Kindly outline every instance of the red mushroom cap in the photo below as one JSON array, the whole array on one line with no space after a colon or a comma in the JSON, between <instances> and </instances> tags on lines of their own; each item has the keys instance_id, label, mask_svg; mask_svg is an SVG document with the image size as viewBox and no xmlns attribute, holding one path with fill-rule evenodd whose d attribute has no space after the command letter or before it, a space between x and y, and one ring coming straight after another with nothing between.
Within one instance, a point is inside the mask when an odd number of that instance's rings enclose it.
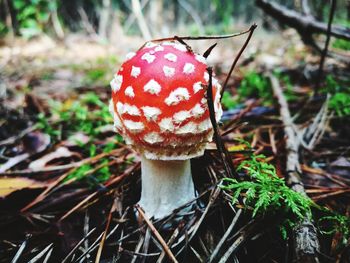
<instances>
[{"instance_id":1,"label":"red mushroom cap","mask_svg":"<svg viewBox=\"0 0 350 263\"><path fill-rule=\"evenodd\" d=\"M209 76L206 70L206 61L204 57L187 50L186 46L178 43L166 42L157 45L151 42L135 53L128 53L127 61L123 63L119 71L111 82L112 91L111 110L114 116L115 128L125 138L126 142L145 155L148 159L171 160L183 160L202 155L207 142L212 140L212 126L210 122L209 113L205 96ZM213 77L213 96L217 122L221 118L222 112L220 101L220 85Z\"/></svg>"}]
</instances>

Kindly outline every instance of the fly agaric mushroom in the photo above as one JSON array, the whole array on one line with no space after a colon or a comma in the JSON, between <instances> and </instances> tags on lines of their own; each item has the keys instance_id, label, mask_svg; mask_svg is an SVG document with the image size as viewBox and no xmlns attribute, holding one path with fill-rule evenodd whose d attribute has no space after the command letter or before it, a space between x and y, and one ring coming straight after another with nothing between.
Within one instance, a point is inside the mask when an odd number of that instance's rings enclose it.
<instances>
[{"instance_id":1,"label":"fly agaric mushroom","mask_svg":"<svg viewBox=\"0 0 350 263\"><path fill-rule=\"evenodd\" d=\"M170 214L175 209L195 198L195 190L192 178L190 163L191 158L203 155L207 142L212 140L213 132L205 96L209 78L207 71L206 59L202 56L194 53L182 44L171 42L156 44L150 42L135 53L129 53L126 60L111 82L112 98L110 105L110 110L113 115L115 130L124 136L125 141L141 154L141 165L142 189L139 204L149 217L161 218ZM215 78L213 78L213 98L216 117L217 122L221 117L222 113L220 101L220 86Z\"/></svg>"}]
</instances>

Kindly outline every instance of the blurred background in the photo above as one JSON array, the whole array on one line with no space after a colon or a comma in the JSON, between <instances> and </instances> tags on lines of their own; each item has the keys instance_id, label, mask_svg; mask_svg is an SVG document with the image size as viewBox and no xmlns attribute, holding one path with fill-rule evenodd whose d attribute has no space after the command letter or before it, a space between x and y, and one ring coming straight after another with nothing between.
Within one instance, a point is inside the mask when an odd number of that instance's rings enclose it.
<instances>
[{"instance_id":1,"label":"blurred background","mask_svg":"<svg viewBox=\"0 0 350 263\"><path fill-rule=\"evenodd\" d=\"M50 84L54 91L57 83L62 88L77 86L91 82L107 85L126 53L139 47L148 39L178 35L183 36L214 35L238 32L246 29L254 22L259 26L244 57L253 59L269 66L276 66L287 63L296 65L295 55L300 59L307 59L307 63L316 61L309 57L315 52L319 54L320 49L315 48L315 42L307 37L316 33L315 41L323 42L330 9L330 2L317 0L309 1L304 0L270 1L281 8L294 12L301 18L308 17L316 22L323 23L323 33L318 30L302 32L297 28L290 27L291 23L282 18L277 19L265 8L269 1L209 0L69 0L63 1L53 0L0 0L0 76L2 80L1 90L2 94L12 86L6 77L17 71L23 74L28 70L32 73L37 70L41 74L44 69L46 79L59 80ZM243 43L244 37L221 41L213 53L209 61L226 71L235 53ZM350 2L346 0L338 0L333 23L342 27L349 26ZM341 54L349 50L349 41L341 37L332 39L331 47L339 50ZM194 41L190 42L198 53L202 52L215 41ZM64 65L68 66L72 70L62 69ZM311 49L305 49L305 43Z\"/></svg>"},{"instance_id":2,"label":"blurred background","mask_svg":"<svg viewBox=\"0 0 350 263\"><path fill-rule=\"evenodd\" d=\"M253 21L270 29L276 29L276 25L257 6L254 0L241 1L237 0L132 0L64 0L60 1L54 0L1 0L0 5L0 36L12 35L28 38L45 34L57 38L62 38L72 33L79 33L93 36L102 41L106 41L117 44L120 36L142 36L146 39L163 36L178 34L219 34L231 32L243 25ZM297 0L277 1L272 1L278 3L289 9L302 12L305 8L305 2L316 19L322 22L328 18L329 6L326 1L315 0L311 1ZM340 0L337 3L337 10L334 21L340 23L347 23L350 15L350 1Z\"/></svg>"}]
</instances>

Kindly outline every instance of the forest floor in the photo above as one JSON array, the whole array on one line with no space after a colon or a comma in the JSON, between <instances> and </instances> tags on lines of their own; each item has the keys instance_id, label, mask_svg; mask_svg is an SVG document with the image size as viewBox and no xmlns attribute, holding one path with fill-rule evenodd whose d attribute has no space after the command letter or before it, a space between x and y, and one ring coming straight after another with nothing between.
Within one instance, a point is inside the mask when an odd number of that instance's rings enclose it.
<instances>
[{"instance_id":1,"label":"forest floor","mask_svg":"<svg viewBox=\"0 0 350 263\"><path fill-rule=\"evenodd\" d=\"M148 224L135 218L135 206L140 196L140 160L137 154L124 143L122 138L113 132L113 121L108 110L110 94L109 82L124 59L125 53L138 49L144 40L131 37L121 39L119 45L108 45L80 35L71 35L63 42L57 42L45 36L29 41L17 39L3 43L0 49L0 262L138 262L168 262L173 255L181 262L290 262L295 258L297 229L306 217L317 231L317 255L321 262L350 262L350 136L350 98L350 67L332 58L327 58L322 76L318 75L319 55L303 45L294 30L287 30L279 34L257 31L234 71L222 100L225 111L219 129L227 150L224 160L215 143L210 143L204 156L191 161L194 179L198 194L193 211L184 217L176 217L181 209L169 217ZM208 64L213 65L220 83L224 82L234 57L244 41L243 36L229 40L188 42L196 52L202 53L215 42L220 42L209 57ZM290 163L290 146L287 139L290 125L299 156L292 172L287 168ZM153 224L168 245L164 248L152 229ZM292 119L282 112L283 98L288 104ZM231 179L226 166L228 159L234 166ZM321 79L318 94L313 93L317 80ZM294 185L302 185L302 190Z\"/></svg>"}]
</instances>

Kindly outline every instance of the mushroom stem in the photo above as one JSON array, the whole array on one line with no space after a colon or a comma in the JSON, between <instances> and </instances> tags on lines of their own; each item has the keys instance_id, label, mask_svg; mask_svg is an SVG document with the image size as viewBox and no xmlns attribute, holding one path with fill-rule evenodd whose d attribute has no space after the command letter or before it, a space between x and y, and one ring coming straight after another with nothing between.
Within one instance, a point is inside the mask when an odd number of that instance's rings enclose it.
<instances>
[{"instance_id":1,"label":"mushroom stem","mask_svg":"<svg viewBox=\"0 0 350 263\"><path fill-rule=\"evenodd\" d=\"M142 181L142 186L141 197L139 204L144 210L148 217L153 217L156 219L164 217L171 214L173 210L195 198L195 190L192 178L190 160L162 161L164 160L151 160L146 158L142 155L141 161Z\"/></svg>"}]
</instances>

